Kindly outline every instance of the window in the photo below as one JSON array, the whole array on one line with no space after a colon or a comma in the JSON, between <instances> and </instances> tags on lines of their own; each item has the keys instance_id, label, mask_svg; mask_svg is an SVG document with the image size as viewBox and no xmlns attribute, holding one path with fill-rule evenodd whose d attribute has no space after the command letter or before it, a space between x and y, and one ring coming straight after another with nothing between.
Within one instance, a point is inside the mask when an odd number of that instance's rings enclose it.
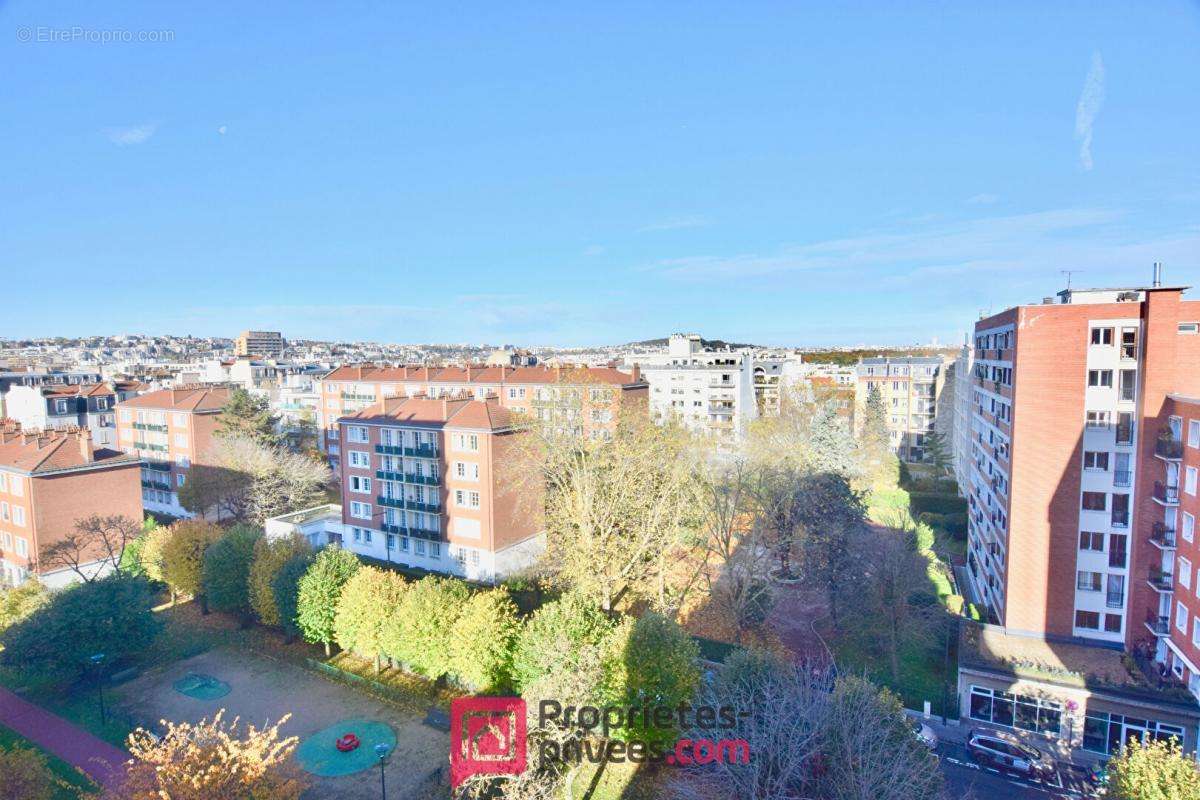
<instances>
[{"instance_id":1,"label":"window","mask_svg":"<svg viewBox=\"0 0 1200 800\"><path fill-rule=\"evenodd\" d=\"M349 485L352 492L368 494L371 492L371 477L355 476L349 476Z\"/></svg>"},{"instance_id":2,"label":"window","mask_svg":"<svg viewBox=\"0 0 1200 800\"><path fill-rule=\"evenodd\" d=\"M1086 713L1083 734L1083 749L1102 754L1115 754L1131 738L1137 738L1141 740L1166 740L1173 737L1183 740L1183 728L1149 719L1126 718L1120 715L1089 709Z\"/></svg>"},{"instance_id":3,"label":"window","mask_svg":"<svg viewBox=\"0 0 1200 800\"><path fill-rule=\"evenodd\" d=\"M1079 549L1086 550L1097 552L1103 552L1104 548L1104 533L1083 531L1080 534L1080 538Z\"/></svg>"},{"instance_id":4,"label":"window","mask_svg":"<svg viewBox=\"0 0 1200 800\"><path fill-rule=\"evenodd\" d=\"M1193 322L1182 322L1178 324L1177 329L1179 334L1195 335L1200 329L1200 324Z\"/></svg>"},{"instance_id":5,"label":"window","mask_svg":"<svg viewBox=\"0 0 1200 800\"><path fill-rule=\"evenodd\" d=\"M479 465L459 461L455 463L455 474L457 478L467 480L477 481L479 478Z\"/></svg>"},{"instance_id":6,"label":"window","mask_svg":"<svg viewBox=\"0 0 1200 800\"><path fill-rule=\"evenodd\" d=\"M1112 345L1114 329L1110 327L1097 327L1091 329L1091 345Z\"/></svg>"},{"instance_id":7,"label":"window","mask_svg":"<svg viewBox=\"0 0 1200 800\"><path fill-rule=\"evenodd\" d=\"M20 527L24 527L26 523L25 510L23 506L13 506L12 513L13 523Z\"/></svg>"},{"instance_id":8,"label":"window","mask_svg":"<svg viewBox=\"0 0 1200 800\"><path fill-rule=\"evenodd\" d=\"M1200 420L1188 420L1188 427L1187 445L1192 448L1200 448Z\"/></svg>"},{"instance_id":9,"label":"window","mask_svg":"<svg viewBox=\"0 0 1200 800\"><path fill-rule=\"evenodd\" d=\"M358 443L367 443L369 440L368 429L364 426L346 426L346 431L347 441Z\"/></svg>"},{"instance_id":10,"label":"window","mask_svg":"<svg viewBox=\"0 0 1200 800\"><path fill-rule=\"evenodd\" d=\"M429 542L429 558L440 558L440 543L436 542Z\"/></svg>"},{"instance_id":11,"label":"window","mask_svg":"<svg viewBox=\"0 0 1200 800\"><path fill-rule=\"evenodd\" d=\"M1185 471L1185 481L1184 492L1195 497L1197 489L1197 468L1188 466Z\"/></svg>"},{"instance_id":12,"label":"window","mask_svg":"<svg viewBox=\"0 0 1200 800\"><path fill-rule=\"evenodd\" d=\"M455 501L457 506L468 508L476 509L480 507L480 493L476 491L455 490Z\"/></svg>"},{"instance_id":13,"label":"window","mask_svg":"<svg viewBox=\"0 0 1200 800\"><path fill-rule=\"evenodd\" d=\"M1083 591L1088 591L1097 592L1101 590L1102 576L1100 572L1080 571L1077 574L1077 589Z\"/></svg>"},{"instance_id":14,"label":"window","mask_svg":"<svg viewBox=\"0 0 1200 800\"><path fill-rule=\"evenodd\" d=\"M1111 614L1105 614L1104 626L1105 632L1120 634L1122 629L1122 622L1123 618L1121 614Z\"/></svg>"},{"instance_id":15,"label":"window","mask_svg":"<svg viewBox=\"0 0 1200 800\"><path fill-rule=\"evenodd\" d=\"M6 491L6 479L4 474L0 472L0 492Z\"/></svg>"},{"instance_id":16,"label":"window","mask_svg":"<svg viewBox=\"0 0 1200 800\"><path fill-rule=\"evenodd\" d=\"M350 502L350 514L353 518L370 520L372 516L372 504L356 501Z\"/></svg>"},{"instance_id":17,"label":"window","mask_svg":"<svg viewBox=\"0 0 1200 800\"><path fill-rule=\"evenodd\" d=\"M426 544L424 540L420 539L415 539L415 549L414 551L416 555L424 556L426 552Z\"/></svg>"},{"instance_id":18,"label":"window","mask_svg":"<svg viewBox=\"0 0 1200 800\"><path fill-rule=\"evenodd\" d=\"M1102 470L1107 471L1109 467L1109 453L1097 451L1085 451L1084 456L1084 469Z\"/></svg>"},{"instance_id":19,"label":"window","mask_svg":"<svg viewBox=\"0 0 1200 800\"><path fill-rule=\"evenodd\" d=\"M1114 533L1109 535L1109 566L1115 568L1124 569L1126 565L1127 553L1127 536L1124 534Z\"/></svg>"},{"instance_id":20,"label":"window","mask_svg":"<svg viewBox=\"0 0 1200 800\"><path fill-rule=\"evenodd\" d=\"M176 479L177 487L181 487L185 485L186 476L183 474L177 474Z\"/></svg>"},{"instance_id":21,"label":"window","mask_svg":"<svg viewBox=\"0 0 1200 800\"><path fill-rule=\"evenodd\" d=\"M1177 601L1176 608L1175 625L1178 630L1186 634L1189 616L1187 608L1180 602Z\"/></svg>"},{"instance_id":22,"label":"window","mask_svg":"<svg viewBox=\"0 0 1200 800\"><path fill-rule=\"evenodd\" d=\"M1120 392L1119 399L1122 401L1132 401L1136 399L1136 370L1124 369L1120 371Z\"/></svg>"},{"instance_id":23,"label":"window","mask_svg":"<svg viewBox=\"0 0 1200 800\"><path fill-rule=\"evenodd\" d=\"M190 458L184 456L180 456L177 460L177 466L182 469L186 469L190 468Z\"/></svg>"},{"instance_id":24,"label":"window","mask_svg":"<svg viewBox=\"0 0 1200 800\"><path fill-rule=\"evenodd\" d=\"M1192 543L1194 539L1195 518L1190 512L1183 512L1181 534L1183 539L1188 543Z\"/></svg>"},{"instance_id":25,"label":"window","mask_svg":"<svg viewBox=\"0 0 1200 800\"><path fill-rule=\"evenodd\" d=\"M1192 622L1192 643L1194 647L1200 648L1200 617L1195 617Z\"/></svg>"},{"instance_id":26,"label":"window","mask_svg":"<svg viewBox=\"0 0 1200 800\"><path fill-rule=\"evenodd\" d=\"M22 479L14 476L9 479L9 491L14 496L20 497L24 495Z\"/></svg>"},{"instance_id":27,"label":"window","mask_svg":"<svg viewBox=\"0 0 1200 800\"><path fill-rule=\"evenodd\" d=\"M1075 616L1075 628L1091 630L1098 630L1100 626L1099 613L1091 611L1076 611Z\"/></svg>"},{"instance_id":28,"label":"window","mask_svg":"<svg viewBox=\"0 0 1200 800\"><path fill-rule=\"evenodd\" d=\"M370 468L370 457L369 453L362 451L354 451L348 451L348 460L349 466L356 468Z\"/></svg>"},{"instance_id":29,"label":"window","mask_svg":"<svg viewBox=\"0 0 1200 800\"><path fill-rule=\"evenodd\" d=\"M22 537L17 536L15 541L16 545L16 551L19 556L24 557L28 557L28 542Z\"/></svg>"},{"instance_id":30,"label":"window","mask_svg":"<svg viewBox=\"0 0 1200 800\"><path fill-rule=\"evenodd\" d=\"M1086 421L1087 427L1100 428L1109 426L1110 416L1108 411L1086 411Z\"/></svg>"},{"instance_id":31,"label":"window","mask_svg":"<svg viewBox=\"0 0 1200 800\"><path fill-rule=\"evenodd\" d=\"M971 689L969 714L971 718L999 725L1048 734L1058 734L1060 730L1062 708L1060 703L1043 698L1009 693L973 685Z\"/></svg>"},{"instance_id":32,"label":"window","mask_svg":"<svg viewBox=\"0 0 1200 800\"><path fill-rule=\"evenodd\" d=\"M1112 512L1110 522L1114 527L1127 527L1129 524L1129 507L1130 495L1118 493L1113 494Z\"/></svg>"},{"instance_id":33,"label":"window","mask_svg":"<svg viewBox=\"0 0 1200 800\"><path fill-rule=\"evenodd\" d=\"M1111 388L1113 384L1113 374L1112 370L1089 370L1088 375L1088 386L1093 387L1098 387Z\"/></svg>"},{"instance_id":34,"label":"window","mask_svg":"<svg viewBox=\"0 0 1200 800\"><path fill-rule=\"evenodd\" d=\"M1191 589L1192 564L1188 558L1180 556L1178 559L1177 573L1178 571L1178 581L1181 586L1186 589Z\"/></svg>"},{"instance_id":35,"label":"window","mask_svg":"<svg viewBox=\"0 0 1200 800\"><path fill-rule=\"evenodd\" d=\"M1103 511L1107 509L1107 494L1100 492L1082 492L1082 510Z\"/></svg>"},{"instance_id":36,"label":"window","mask_svg":"<svg viewBox=\"0 0 1200 800\"><path fill-rule=\"evenodd\" d=\"M0 521L8 521L10 518L10 507L8 501L0 502Z\"/></svg>"},{"instance_id":37,"label":"window","mask_svg":"<svg viewBox=\"0 0 1200 800\"><path fill-rule=\"evenodd\" d=\"M126 409L122 409L119 413L119 417L122 422L130 422L132 419L132 414L130 410Z\"/></svg>"}]
</instances>

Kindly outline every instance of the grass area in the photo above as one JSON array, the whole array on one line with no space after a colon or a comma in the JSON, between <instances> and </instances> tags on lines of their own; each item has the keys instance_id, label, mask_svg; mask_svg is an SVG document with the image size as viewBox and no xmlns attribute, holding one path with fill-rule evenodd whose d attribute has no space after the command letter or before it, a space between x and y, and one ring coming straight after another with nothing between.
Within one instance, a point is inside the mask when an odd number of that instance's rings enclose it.
<instances>
[{"instance_id":1,"label":"grass area","mask_svg":"<svg viewBox=\"0 0 1200 800\"><path fill-rule=\"evenodd\" d=\"M942 714L945 706L947 716L954 718L958 717L957 701L953 686L956 679L956 660L951 656L948 674L944 649L934 640L938 637L923 637L917 641L906 641L899 650L899 677L893 681L889 665L872 653L873 648L850 637L837 639L833 646L840 670L845 673L864 675L879 685L885 686L899 694L906 707L921 711L924 701L929 701L935 714Z\"/></svg>"},{"instance_id":2,"label":"grass area","mask_svg":"<svg viewBox=\"0 0 1200 800\"><path fill-rule=\"evenodd\" d=\"M88 778L75 768L4 726L0 726L0 748L10 748L18 746L34 750L42 754L46 758L49 769L60 783L54 789L53 795L54 800L74 800L96 791L96 787ZM4 792L0 786L0 796Z\"/></svg>"},{"instance_id":3,"label":"grass area","mask_svg":"<svg viewBox=\"0 0 1200 800\"><path fill-rule=\"evenodd\" d=\"M662 777L661 771L644 764L612 763L603 765L603 770L597 778L598 765L586 764L574 782L569 800L654 800L662 795L659 788Z\"/></svg>"}]
</instances>

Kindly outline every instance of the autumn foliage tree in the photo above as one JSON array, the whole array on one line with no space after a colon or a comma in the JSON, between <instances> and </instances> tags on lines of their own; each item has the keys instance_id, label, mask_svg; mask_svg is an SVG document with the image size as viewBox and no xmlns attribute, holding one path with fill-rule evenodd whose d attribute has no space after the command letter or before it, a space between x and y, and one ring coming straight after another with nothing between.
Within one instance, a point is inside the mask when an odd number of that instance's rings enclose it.
<instances>
[{"instance_id":1,"label":"autumn foliage tree","mask_svg":"<svg viewBox=\"0 0 1200 800\"><path fill-rule=\"evenodd\" d=\"M1200 773L1194 760L1183 754L1177 740L1143 742L1130 738L1118 755L1109 762L1109 781L1108 796L1114 800L1200 800Z\"/></svg>"},{"instance_id":2,"label":"autumn foliage tree","mask_svg":"<svg viewBox=\"0 0 1200 800\"><path fill-rule=\"evenodd\" d=\"M169 536L162 546L162 576L174 595L185 595L197 598L206 614L208 609L203 583L204 555L208 547L222 537L223 531L216 525L200 519L180 521L171 526Z\"/></svg>"},{"instance_id":3,"label":"autumn foliage tree","mask_svg":"<svg viewBox=\"0 0 1200 800\"><path fill-rule=\"evenodd\" d=\"M57 779L52 772L44 755L31 748L15 745L8 747L0 744L0 800L52 800L59 795Z\"/></svg>"},{"instance_id":4,"label":"autumn foliage tree","mask_svg":"<svg viewBox=\"0 0 1200 800\"><path fill-rule=\"evenodd\" d=\"M221 710L213 719L195 723L167 723L167 732L159 738L139 729L128 738L128 749L132 755L125 783L111 795L112 800L242 800L298 800L307 787L306 778L291 757L298 743L297 737L282 737L279 730L289 716L260 729L250 724L242 730L238 719L226 723Z\"/></svg>"},{"instance_id":5,"label":"autumn foliage tree","mask_svg":"<svg viewBox=\"0 0 1200 800\"><path fill-rule=\"evenodd\" d=\"M383 643L386 654L406 666L432 679L437 679L451 670L450 651L451 632L462 612L470 593L465 584L460 580L430 575L410 584L402 600L389 616L382 631Z\"/></svg>"},{"instance_id":6,"label":"autumn foliage tree","mask_svg":"<svg viewBox=\"0 0 1200 800\"><path fill-rule=\"evenodd\" d=\"M325 646L326 655L330 655L330 645L335 641L335 626L337 606L345 585L360 568L360 562L352 552L336 547L329 547L321 550L298 584L296 621L299 629L307 642L321 643Z\"/></svg>"},{"instance_id":7,"label":"autumn foliage tree","mask_svg":"<svg viewBox=\"0 0 1200 800\"><path fill-rule=\"evenodd\" d=\"M475 593L463 606L461 615L451 630L449 646L450 672L466 687L478 692L488 692L508 687L511 683L514 646L520 629L516 606L503 588Z\"/></svg>"},{"instance_id":8,"label":"autumn foliage tree","mask_svg":"<svg viewBox=\"0 0 1200 800\"><path fill-rule=\"evenodd\" d=\"M379 671L384 652L383 637L384 622L402 603L407 587L403 578L394 572L364 565L345 584L337 604L334 626L334 639L341 648L374 660L376 672Z\"/></svg>"},{"instance_id":9,"label":"autumn foliage tree","mask_svg":"<svg viewBox=\"0 0 1200 800\"><path fill-rule=\"evenodd\" d=\"M270 626L281 626L281 618L274 588L275 579L282 568L291 558L311 552L311 547L299 533L288 536L258 539L255 543L247 584L250 606L255 615L262 624Z\"/></svg>"}]
</instances>

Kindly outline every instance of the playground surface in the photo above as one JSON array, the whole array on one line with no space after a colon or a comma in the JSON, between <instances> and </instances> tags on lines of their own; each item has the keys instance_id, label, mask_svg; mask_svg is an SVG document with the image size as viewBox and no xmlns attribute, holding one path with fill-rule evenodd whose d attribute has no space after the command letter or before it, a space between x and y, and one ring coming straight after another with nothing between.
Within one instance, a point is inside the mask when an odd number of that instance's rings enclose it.
<instances>
[{"instance_id":1,"label":"playground surface","mask_svg":"<svg viewBox=\"0 0 1200 800\"><path fill-rule=\"evenodd\" d=\"M195 722L225 709L225 719L241 718L242 723L261 726L291 715L281 729L284 736L299 736L298 762L311 772L312 787L307 795L314 798L333 797L365 800L379 797L380 776L372 745L394 735L394 744L386 768L388 797L401 799L414 796L432 773L448 764L449 735L422 724L423 715L406 711L292 663L273 659L236 647L222 647L145 674L114 690L114 703L132 718L154 723L161 719ZM214 678L229 687L227 695L206 699L193 697L178 690L176 684L189 688L197 675ZM346 732L356 733L364 742L359 751L339 760L334 741Z\"/></svg>"}]
</instances>

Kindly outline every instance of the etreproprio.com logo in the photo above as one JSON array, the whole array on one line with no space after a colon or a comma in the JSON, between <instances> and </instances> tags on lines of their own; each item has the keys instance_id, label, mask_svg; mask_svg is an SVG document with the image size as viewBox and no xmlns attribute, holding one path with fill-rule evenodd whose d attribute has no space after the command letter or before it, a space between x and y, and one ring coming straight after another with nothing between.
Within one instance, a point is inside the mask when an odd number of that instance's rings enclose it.
<instances>
[{"instance_id":1,"label":"etreproprio.com logo","mask_svg":"<svg viewBox=\"0 0 1200 800\"><path fill-rule=\"evenodd\" d=\"M537 740L539 763L558 761L573 763L590 762L630 763L659 762L680 767L716 763L750 763L751 747L745 739L712 737L669 739L669 732L678 730L727 731L737 727L739 720L752 714L729 706L688 705L668 706L564 706L555 700L542 700L538 708L538 728L582 731L586 736L562 743L548 737ZM521 774L527 767L527 706L520 697L475 697L454 699L451 705L451 783L456 788L473 775ZM644 738L626 736L619 740L608 738L614 730L646 732Z\"/></svg>"}]
</instances>

